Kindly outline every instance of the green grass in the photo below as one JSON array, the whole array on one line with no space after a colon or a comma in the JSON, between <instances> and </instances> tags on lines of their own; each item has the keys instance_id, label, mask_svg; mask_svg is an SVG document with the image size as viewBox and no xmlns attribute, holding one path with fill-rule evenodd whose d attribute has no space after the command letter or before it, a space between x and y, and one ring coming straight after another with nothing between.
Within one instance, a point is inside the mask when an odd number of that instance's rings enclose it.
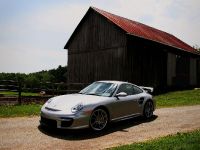
<instances>
[{"instance_id":1,"label":"green grass","mask_svg":"<svg viewBox=\"0 0 200 150\"><path fill-rule=\"evenodd\" d=\"M170 107L183 106L196 105L200 104L200 90L188 90L184 91L181 91L171 92L164 94L153 97L156 99L156 103L158 108L166 107Z\"/></svg>"},{"instance_id":2,"label":"green grass","mask_svg":"<svg viewBox=\"0 0 200 150\"><path fill-rule=\"evenodd\" d=\"M41 105L37 104L31 104L29 105L15 105L11 106L7 105L0 106L0 118L3 117L14 117L29 116L39 115L41 107Z\"/></svg>"},{"instance_id":3,"label":"green grass","mask_svg":"<svg viewBox=\"0 0 200 150\"><path fill-rule=\"evenodd\" d=\"M200 90L186 90L188 91L183 91L171 92L153 97L156 99L157 104L157 108L168 107L184 106L191 105L195 105L199 104L200 106ZM35 104L31 104L29 105L24 105L4 106L0 106L0 117L9 117L24 116L39 115L40 111L41 105ZM22 95L33 95L38 93L22 93ZM1 91L0 94L2 93ZM9 94L8 92L7 94Z\"/></svg>"},{"instance_id":4,"label":"green grass","mask_svg":"<svg viewBox=\"0 0 200 150\"><path fill-rule=\"evenodd\" d=\"M198 130L188 133L179 133L175 135L172 135L164 137L149 141L145 142L138 143L127 145L111 148L113 150L199 150L200 148L200 130Z\"/></svg>"},{"instance_id":5,"label":"green grass","mask_svg":"<svg viewBox=\"0 0 200 150\"><path fill-rule=\"evenodd\" d=\"M7 91L3 92L0 92L0 94L4 95L5 96L18 96L18 92L14 92ZM22 91L21 96L39 96L39 93L23 92Z\"/></svg>"}]
</instances>

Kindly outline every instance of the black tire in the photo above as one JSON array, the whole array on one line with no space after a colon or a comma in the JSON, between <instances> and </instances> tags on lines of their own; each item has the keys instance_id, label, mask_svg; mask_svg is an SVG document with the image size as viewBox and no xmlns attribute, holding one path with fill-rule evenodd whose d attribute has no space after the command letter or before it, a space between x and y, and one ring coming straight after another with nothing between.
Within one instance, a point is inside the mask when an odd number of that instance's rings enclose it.
<instances>
[{"instance_id":1,"label":"black tire","mask_svg":"<svg viewBox=\"0 0 200 150\"><path fill-rule=\"evenodd\" d=\"M101 131L105 129L107 127L109 118L107 111L101 108L98 108L94 110L91 115L90 118L89 124L91 129L94 131Z\"/></svg>"},{"instance_id":2,"label":"black tire","mask_svg":"<svg viewBox=\"0 0 200 150\"><path fill-rule=\"evenodd\" d=\"M143 113L144 118L148 119L152 117L153 115L154 108L153 103L153 102L149 100L145 103Z\"/></svg>"}]
</instances>

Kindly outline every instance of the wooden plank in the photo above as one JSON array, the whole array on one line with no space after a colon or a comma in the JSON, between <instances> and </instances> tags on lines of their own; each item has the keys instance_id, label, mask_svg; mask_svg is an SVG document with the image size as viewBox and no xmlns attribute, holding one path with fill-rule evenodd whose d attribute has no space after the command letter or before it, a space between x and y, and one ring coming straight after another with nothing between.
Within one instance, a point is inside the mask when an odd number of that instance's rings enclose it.
<instances>
[{"instance_id":1,"label":"wooden plank","mask_svg":"<svg viewBox=\"0 0 200 150\"><path fill-rule=\"evenodd\" d=\"M91 12L88 16L74 37L74 39L69 46L68 57L68 82L71 83L77 82L78 83L90 83L97 80L122 80L122 67L123 57L126 47L126 35L122 33L119 29L114 26L103 17L95 12Z\"/></svg>"}]
</instances>

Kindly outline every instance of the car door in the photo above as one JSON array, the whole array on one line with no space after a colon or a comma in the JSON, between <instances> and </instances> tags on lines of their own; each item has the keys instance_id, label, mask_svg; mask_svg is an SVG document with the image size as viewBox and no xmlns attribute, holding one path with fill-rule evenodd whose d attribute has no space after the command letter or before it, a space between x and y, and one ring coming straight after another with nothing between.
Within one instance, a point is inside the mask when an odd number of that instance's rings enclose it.
<instances>
[{"instance_id":1,"label":"car door","mask_svg":"<svg viewBox=\"0 0 200 150\"><path fill-rule=\"evenodd\" d=\"M113 107L114 114L112 115L116 116L113 118L117 118L127 116L141 112L141 108L138 102L141 98L141 95L142 89L140 93L135 91L135 86L131 84L127 83L123 84L121 84L117 92L117 94L121 92L124 92L128 95L124 97L120 97L116 98L116 100L113 104L112 109Z\"/></svg>"}]
</instances>

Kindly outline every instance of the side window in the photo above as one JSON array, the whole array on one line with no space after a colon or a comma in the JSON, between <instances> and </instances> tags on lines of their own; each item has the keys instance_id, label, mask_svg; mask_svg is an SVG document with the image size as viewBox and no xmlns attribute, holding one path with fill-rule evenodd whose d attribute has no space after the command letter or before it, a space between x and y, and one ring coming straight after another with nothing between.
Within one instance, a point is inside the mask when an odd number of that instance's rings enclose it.
<instances>
[{"instance_id":1,"label":"side window","mask_svg":"<svg viewBox=\"0 0 200 150\"><path fill-rule=\"evenodd\" d=\"M134 92L132 93L137 94L144 92L139 88L135 86L133 86L133 90Z\"/></svg>"},{"instance_id":2,"label":"side window","mask_svg":"<svg viewBox=\"0 0 200 150\"><path fill-rule=\"evenodd\" d=\"M129 84L124 84L120 85L120 86L117 92L117 93L124 92L128 94L129 95L133 95L134 93L134 89L133 85Z\"/></svg>"}]
</instances>

